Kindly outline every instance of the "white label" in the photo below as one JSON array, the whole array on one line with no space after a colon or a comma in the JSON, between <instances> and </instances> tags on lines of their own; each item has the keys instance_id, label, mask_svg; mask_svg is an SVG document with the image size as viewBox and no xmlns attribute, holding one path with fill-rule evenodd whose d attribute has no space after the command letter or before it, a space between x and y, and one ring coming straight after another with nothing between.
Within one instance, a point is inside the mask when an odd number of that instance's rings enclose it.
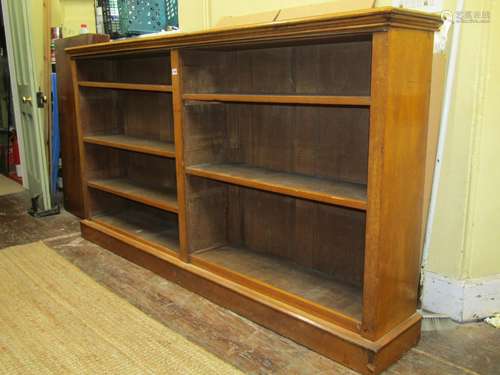
<instances>
[{"instance_id":1,"label":"white label","mask_svg":"<svg viewBox=\"0 0 500 375\"><path fill-rule=\"evenodd\" d=\"M172 75L177 75L177 69L176 68L172 68Z\"/></svg>"}]
</instances>

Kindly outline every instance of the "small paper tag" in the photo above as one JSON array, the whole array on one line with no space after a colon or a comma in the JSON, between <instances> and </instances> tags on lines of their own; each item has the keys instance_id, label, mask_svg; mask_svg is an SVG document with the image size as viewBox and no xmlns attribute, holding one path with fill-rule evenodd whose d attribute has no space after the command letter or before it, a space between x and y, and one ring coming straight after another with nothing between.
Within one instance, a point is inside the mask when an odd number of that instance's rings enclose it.
<instances>
[{"instance_id":1,"label":"small paper tag","mask_svg":"<svg viewBox=\"0 0 500 375\"><path fill-rule=\"evenodd\" d=\"M176 68L172 68L172 75L177 75L177 69Z\"/></svg>"}]
</instances>

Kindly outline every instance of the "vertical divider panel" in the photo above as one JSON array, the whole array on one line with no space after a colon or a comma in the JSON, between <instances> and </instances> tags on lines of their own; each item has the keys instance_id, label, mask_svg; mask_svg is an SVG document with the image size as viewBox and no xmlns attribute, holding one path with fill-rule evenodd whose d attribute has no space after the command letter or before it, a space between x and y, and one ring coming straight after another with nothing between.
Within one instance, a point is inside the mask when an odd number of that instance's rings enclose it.
<instances>
[{"instance_id":1,"label":"vertical divider panel","mask_svg":"<svg viewBox=\"0 0 500 375\"><path fill-rule=\"evenodd\" d=\"M70 62L71 73L73 85L76 127L76 131L78 139L78 150L75 151L80 153L80 176L82 193L83 203L83 209L84 219L88 219L90 216L90 205L86 174L86 163L83 139L84 134L83 129L80 99L80 88L78 83L77 63L73 57Z\"/></svg>"},{"instance_id":2,"label":"vertical divider panel","mask_svg":"<svg viewBox=\"0 0 500 375\"><path fill-rule=\"evenodd\" d=\"M188 241L187 232L186 203L186 181L184 155L183 112L183 101L182 96L183 92L182 61L182 57L178 49L173 49L171 52L172 86L173 115L174 121L174 134L176 158L176 172L177 188L178 210L179 234L179 240L180 244L179 253L180 258L184 261L189 261Z\"/></svg>"}]
</instances>

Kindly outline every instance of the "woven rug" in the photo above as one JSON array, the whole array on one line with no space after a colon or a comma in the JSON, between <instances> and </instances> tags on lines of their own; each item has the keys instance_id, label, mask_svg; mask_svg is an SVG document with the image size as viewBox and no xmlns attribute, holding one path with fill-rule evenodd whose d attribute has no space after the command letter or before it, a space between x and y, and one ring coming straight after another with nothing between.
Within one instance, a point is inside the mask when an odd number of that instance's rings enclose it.
<instances>
[{"instance_id":1,"label":"woven rug","mask_svg":"<svg viewBox=\"0 0 500 375\"><path fill-rule=\"evenodd\" d=\"M21 185L10 179L2 175L0 175L0 196L12 194L21 192L25 189Z\"/></svg>"},{"instance_id":2,"label":"woven rug","mask_svg":"<svg viewBox=\"0 0 500 375\"><path fill-rule=\"evenodd\" d=\"M201 374L240 374L238 370L149 317L127 302L103 287L41 242L8 248L0 250L0 374Z\"/></svg>"}]
</instances>

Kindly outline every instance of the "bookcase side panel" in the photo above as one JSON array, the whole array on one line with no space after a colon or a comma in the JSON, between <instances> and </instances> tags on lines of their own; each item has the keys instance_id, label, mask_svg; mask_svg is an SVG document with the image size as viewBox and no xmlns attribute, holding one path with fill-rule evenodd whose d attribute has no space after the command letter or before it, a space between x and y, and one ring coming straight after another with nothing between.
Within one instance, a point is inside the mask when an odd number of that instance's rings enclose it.
<instances>
[{"instance_id":1,"label":"bookcase side panel","mask_svg":"<svg viewBox=\"0 0 500 375\"><path fill-rule=\"evenodd\" d=\"M373 37L372 76L372 96L369 157L367 222L365 259L363 335L375 340L415 314L416 310L421 251L420 241L428 110L432 56L433 34L427 31L394 29L384 32L375 33Z\"/></svg>"}]
</instances>

